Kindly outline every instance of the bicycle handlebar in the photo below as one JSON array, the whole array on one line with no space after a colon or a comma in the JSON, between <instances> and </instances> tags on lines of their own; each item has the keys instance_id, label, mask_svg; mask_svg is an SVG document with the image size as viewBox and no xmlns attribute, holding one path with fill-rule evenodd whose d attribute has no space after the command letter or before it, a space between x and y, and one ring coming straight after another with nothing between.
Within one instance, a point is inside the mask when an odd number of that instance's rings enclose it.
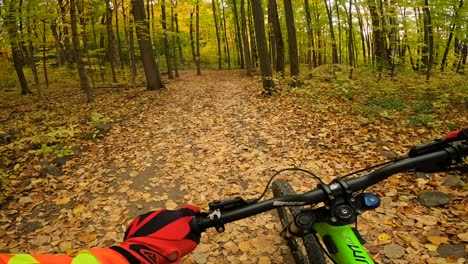
<instances>
[{"instance_id":1,"label":"bicycle handlebar","mask_svg":"<svg viewBox=\"0 0 468 264\"><path fill-rule=\"evenodd\" d=\"M408 156L401 160L397 161L363 176L344 181L352 193L363 190L397 173L427 167L435 167L440 168L439 171L443 168L462 162L468 154L468 142L456 142L449 143L441 149L430 153L426 153L418 156ZM216 210L207 214L195 216L190 223L193 229L202 232L209 228L218 226L220 223L224 224L232 222L265 212L282 206L303 205L313 205L327 200L327 194L322 188L320 188L301 194L274 198L260 202L252 203L248 203L244 206L223 212ZM326 186L335 194L341 194L345 191L341 185L337 183L332 183Z\"/></svg>"}]
</instances>

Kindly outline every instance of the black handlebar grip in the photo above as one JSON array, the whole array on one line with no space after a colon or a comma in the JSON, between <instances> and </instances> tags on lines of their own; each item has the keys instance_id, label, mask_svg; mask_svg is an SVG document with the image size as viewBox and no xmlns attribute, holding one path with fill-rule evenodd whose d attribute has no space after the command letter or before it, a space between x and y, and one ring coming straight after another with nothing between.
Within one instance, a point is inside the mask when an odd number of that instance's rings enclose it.
<instances>
[{"instance_id":1,"label":"black handlebar grip","mask_svg":"<svg viewBox=\"0 0 468 264\"><path fill-rule=\"evenodd\" d=\"M465 129L462 129L455 131L452 132L447 135L446 138L447 139L451 141L468 140L468 128L463 128Z\"/></svg>"},{"instance_id":2,"label":"black handlebar grip","mask_svg":"<svg viewBox=\"0 0 468 264\"><path fill-rule=\"evenodd\" d=\"M211 227L210 223L211 221L208 217L206 213L202 213L195 215L190 222L190 226L192 231L200 234L210 227Z\"/></svg>"}]
</instances>

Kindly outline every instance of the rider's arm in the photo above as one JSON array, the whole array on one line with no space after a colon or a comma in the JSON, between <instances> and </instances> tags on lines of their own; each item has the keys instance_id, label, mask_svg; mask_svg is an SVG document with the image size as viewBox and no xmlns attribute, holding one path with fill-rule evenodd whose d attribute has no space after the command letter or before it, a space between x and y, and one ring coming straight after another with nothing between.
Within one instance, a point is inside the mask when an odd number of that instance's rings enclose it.
<instances>
[{"instance_id":1,"label":"rider's arm","mask_svg":"<svg viewBox=\"0 0 468 264\"><path fill-rule=\"evenodd\" d=\"M21 254L0 254L0 263L15 264L39 264L43 263L52 264L128 264L141 263L145 264L154 263L162 264L169 263L175 263L185 255L193 251L199 242L200 234L191 229L190 222L194 215L199 212L198 208L189 205L177 210L161 210L149 212L139 216L130 223L124 236L124 240L120 245L107 248L101 248L87 249L80 252L75 256L65 255Z\"/></svg>"},{"instance_id":2,"label":"rider's arm","mask_svg":"<svg viewBox=\"0 0 468 264\"><path fill-rule=\"evenodd\" d=\"M120 254L113 250L108 248L97 248L95 249L89 249L80 251L76 256L64 255L35 254L0 254L0 263L11 264L36 264L40 263L57 264L80 264L84 263L89 264L110 264L114 263L123 264L130 263L127 259Z\"/></svg>"}]
</instances>

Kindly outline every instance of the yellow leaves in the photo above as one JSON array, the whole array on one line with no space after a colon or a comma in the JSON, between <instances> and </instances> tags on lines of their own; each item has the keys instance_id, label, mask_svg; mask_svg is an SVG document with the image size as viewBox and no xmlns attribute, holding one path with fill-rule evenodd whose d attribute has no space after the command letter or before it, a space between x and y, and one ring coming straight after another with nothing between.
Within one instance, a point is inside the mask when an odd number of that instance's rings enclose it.
<instances>
[{"instance_id":1,"label":"yellow leaves","mask_svg":"<svg viewBox=\"0 0 468 264\"><path fill-rule=\"evenodd\" d=\"M465 242L468 242L468 231L457 235L457 237L461 240Z\"/></svg>"},{"instance_id":2,"label":"yellow leaves","mask_svg":"<svg viewBox=\"0 0 468 264\"><path fill-rule=\"evenodd\" d=\"M95 240L96 239L98 235L97 234L89 233L91 234L86 234L78 236L78 240L85 243L89 243Z\"/></svg>"},{"instance_id":3,"label":"yellow leaves","mask_svg":"<svg viewBox=\"0 0 468 264\"><path fill-rule=\"evenodd\" d=\"M83 204L80 204L74 208L73 209L73 213L78 214L83 212L86 208Z\"/></svg>"},{"instance_id":4,"label":"yellow leaves","mask_svg":"<svg viewBox=\"0 0 468 264\"><path fill-rule=\"evenodd\" d=\"M244 252L249 252L247 251L252 250L252 245L250 241L244 241L240 243L239 246L238 246L240 250Z\"/></svg>"},{"instance_id":5,"label":"yellow leaves","mask_svg":"<svg viewBox=\"0 0 468 264\"><path fill-rule=\"evenodd\" d=\"M447 237L435 236L429 236L425 238L430 242L435 245L439 245L443 243L445 243L449 240L448 239Z\"/></svg>"},{"instance_id":6,"label":"yellow leaves","mask_svg":"<svg viewBox=\"0 0 468 264\"><path fill-rule=\"evenodd\" d=\"M55 204L58 205L64 205L69 203L70 201L70 197L65 197L60 199L59 199L55 201Z\"/></svg>"},{"instance_id":7,"label":"yellow leaves","mask_svg":"<svg viewBox=\"0 0 468 264\"><path fill-rule=\"evenodd\" d=\"M428 249L428 251L433 252L437 251L438 246L433 244L424 244L424 247Z\"/></svg>"},{"instance_id":8,"label":"yellow leaves","mask_svg":"<svg viewBox=\"0 0 468 264\"><path fill-rule=\"evenodd\" d=\"M387 243L391 242L391 236L389 234L385 233L382 233L378 235L378 241L381 243Z\"/></svg>"},{"instance_id":9,"label":"yellow leaves","mask_svg":"<svg viewBox=\"0 0 468 264\"><path fill-rule=\"evenodd\" d=\"M176 209L178 206L174 201L170 200L168 200L165 204L165 208L170 209Z\"/></svg>"}]
</instances>

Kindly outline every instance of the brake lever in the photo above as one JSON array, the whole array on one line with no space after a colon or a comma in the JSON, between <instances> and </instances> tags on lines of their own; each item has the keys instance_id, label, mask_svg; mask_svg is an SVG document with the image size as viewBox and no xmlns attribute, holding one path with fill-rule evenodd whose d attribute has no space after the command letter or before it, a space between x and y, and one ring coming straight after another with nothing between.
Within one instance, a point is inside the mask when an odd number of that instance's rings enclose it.
<instances>
[{"instance_id":1,"label":"brake lever","mask_svg":"<svg viewBox=\"0 0 468 264\"><path fill-rule=\"evenodd\" d=\"M439 150L443 149L449 142L449 140L445 138L441 138L431 142L422 144L411 148L408 155L409 157L413 157L433 152Z\"/></svg>"}]
</instances>

